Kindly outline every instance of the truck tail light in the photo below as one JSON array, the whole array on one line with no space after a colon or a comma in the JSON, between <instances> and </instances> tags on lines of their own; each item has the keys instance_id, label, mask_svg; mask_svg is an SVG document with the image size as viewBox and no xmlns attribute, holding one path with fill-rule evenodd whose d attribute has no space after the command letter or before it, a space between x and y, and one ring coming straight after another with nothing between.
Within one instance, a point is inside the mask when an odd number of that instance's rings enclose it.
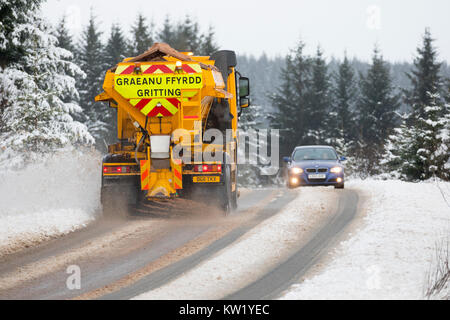
<instances>
[{"instance_id":1,"label":"truck tail light","mask_svg":"<svg viewBox=\"0 0 450 320\"><path fill-rule=\"evenodd\" d=\"M104 166L103 169L103 173L107 174L122 173L131 173L132 171L132 170L131 166Z\"/></svg>"},{"instance_id":2,"label":"truck tail light","mask_svg":"<svg viewBox=\"0 0 450 320\"><path fill-rule=\"evenodd\" d=\"M222 172L222 165L220 164L214 165L204 164L202 165L194 165L194 172L211 172L218 173Z\"/></svg>"}]
</instances>

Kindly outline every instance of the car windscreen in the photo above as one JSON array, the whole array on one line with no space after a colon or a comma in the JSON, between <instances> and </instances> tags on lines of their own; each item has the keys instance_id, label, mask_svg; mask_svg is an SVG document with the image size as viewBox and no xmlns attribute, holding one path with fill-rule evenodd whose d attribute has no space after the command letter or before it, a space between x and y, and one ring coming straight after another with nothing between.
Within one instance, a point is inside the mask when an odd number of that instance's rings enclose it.
<instances>
[{"instance_id":1,"label":"car windscreen","mask_svg":"<svg viewBox=\"0 0 450 320\"><path fill-rule=\"evenodd\" d=\"M336 160L337 156L334 150L329 148L300 148L302 149L298 149L294 152L293 159L295 161L319 160Z\"/></svg>"}]
</instances>

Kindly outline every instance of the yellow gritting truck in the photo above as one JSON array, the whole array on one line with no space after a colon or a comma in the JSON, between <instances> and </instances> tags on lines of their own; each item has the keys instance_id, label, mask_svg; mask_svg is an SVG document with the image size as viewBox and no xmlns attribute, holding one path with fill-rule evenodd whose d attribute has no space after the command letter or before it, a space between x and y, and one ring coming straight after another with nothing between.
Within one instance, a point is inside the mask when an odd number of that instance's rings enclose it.
<instances>
[{"instance_id":1,"label":"yellow gritting truck","mask_svg":"<svg viewBox=\"0 0 450 320\"><path fill-rule=\"evenodd\" d=\"M117 111L117 143L108 146L108 154L103 157L101 197L104 211L113 210L120 204L135 205L138 210L143 202L146 208L155 208L159 210L177 199L202 199L215 204L226 213L237 207L237 161L238 119L243 108L249 107L249 80L236 71L236 56L233 51L223 50L208 56L195 56L191 53L182 53L163 43L156 43L145 52L135 57L127 58L106 72L103 87L104 91L96 97L96 101L105 101Z\"/></svg>"}]
</instances>

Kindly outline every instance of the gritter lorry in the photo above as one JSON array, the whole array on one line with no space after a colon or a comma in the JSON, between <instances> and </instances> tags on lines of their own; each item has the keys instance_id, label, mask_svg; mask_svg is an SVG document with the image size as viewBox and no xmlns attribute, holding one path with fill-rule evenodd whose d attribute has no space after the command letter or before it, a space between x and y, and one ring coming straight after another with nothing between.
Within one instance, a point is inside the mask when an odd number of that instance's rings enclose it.
<instances>
[{"instance_id":1,"label":"gritter lorry","mask_svg":"<svg viewBox=\"0 0 450 320\"><path fill-rule=\"evenodd\" d=\"M94 100L107 102L117 112L117 143L108 146L108 153L103 157L102 170L101 199L104 211L115 210L118 205L125 204L129 207L134 205L137 210L161 210L182 199L201 199L210 204L216 204L225 214L236 208L238 195L237 176L237 164L238 120L243 108L249 107L249 79L240 75L236 68L236 56L233 51L225 50L216 52L210 56L195 56L189 52L179 52L164 43L156 43L145 52L135 57L127 58L106 72L102 92Z\"/></svg>"}]
</instances>

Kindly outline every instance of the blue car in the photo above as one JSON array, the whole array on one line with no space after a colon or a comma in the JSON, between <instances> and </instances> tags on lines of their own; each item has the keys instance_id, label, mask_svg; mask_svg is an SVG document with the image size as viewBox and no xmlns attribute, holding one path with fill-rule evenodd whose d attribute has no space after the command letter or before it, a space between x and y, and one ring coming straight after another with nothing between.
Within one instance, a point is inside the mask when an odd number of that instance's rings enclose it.
<instances>
[{"instance_id":1,"label":"blue car","mask_svg":"<svg viewBox=\"0 0 450 320\"><path fill-rule=\"evenodd\" d=\"M287 184L289 188L294 188L300 186L333 186L342 189L344 188L344 168L341 162L347 159L344 157L339 157L334 148L329 146L312 145L314 146L300 146L295 148L291 157L285 157L283 160L288 163L288 177Z\"/></svg>"}]
</instances>

